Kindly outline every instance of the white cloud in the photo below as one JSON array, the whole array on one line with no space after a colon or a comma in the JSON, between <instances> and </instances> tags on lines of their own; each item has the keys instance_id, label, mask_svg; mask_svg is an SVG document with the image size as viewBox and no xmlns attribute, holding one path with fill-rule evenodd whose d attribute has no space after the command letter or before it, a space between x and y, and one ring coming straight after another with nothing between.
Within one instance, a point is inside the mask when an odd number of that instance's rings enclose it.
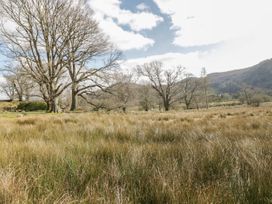
<instances>
[{"instance_id":1,"label":"white cloud","mask_svg":"<svg viewBox=\"0 0 272 204\"><path fill-rule=\"evenodd\" d=\"M172 18L173 26L178 29L175 41L176 44L183 46L199 45L208 44L235 39L241 37L247 36L252 33L256 34L268 29L268 24L272 16L271 8L272 4L270 0L224 0L207 0L203 1L195 0L154 0L158 5L162 12L169 14Z\"/></svg>"},{"instance_id":2,"label":"white cloud","mask_svg":"<svg viewBox=\"0 0 272 204\"><path fill-rule=\"evenodd\" d=\"M138 33L126 31L124 30L120 27L110 18L104 18L100 15L95 15L98 20L100 24L99 24L101 28L105 33L109 35L112 42L120 49L124 51L130 50L133 49L139 50L141 49L145 49L151 46L155 43L154 40L150 39L151 38L146 38Z\"/></svg>"},{"instance_id":3,"label":"white cloud","mask_svg":"<svg viewBox=\"0 0 272 204\"><path fill-rule=\"evenodd\" d=\"M181 66L186 67L187 71L194 74L194 75L199 76L201 71L201 68L204 67L206 68L208 73L219 72L241 68L245 68L256 64L261 61L260 59L260 55L255 55L253 52L246 56L239 56L247 47L245 43L244 46L238 47L234 42L234 45L231 44L225 47L225 46L220 48L216 48L207 52L199 52L201 51L187 53L183 54L184 53L165 53L165 54L149 56L144 58L138 58L130 59L122 63L121 67L125 70L130 70L139 65L157 60L164 63L165 68L172 68L177 66ZM233 51L232 50L235 45L237 49ZM232 53L233 54L226 55L226 52ZM268 57L263 59L270 58Z\"/></svg>"},{"instance_id":4,"label":"white cloud","mask_svg":"<svg viewBox=\"0 0 272 204\"><path fill-rule=\"evenodd\" d=\"M93 11L98 12L102 14L107 17L110 17L116 20L119 25L128 25L131 29L135 31L148 30L152 29L158 25L159 23L163 21L163 18L152 13L147 11L142 11L135 13L125 9L121 9L121 0L89 0L90 6L95 10Z\"/></svg>"},{"instance_id":5,"label":"white cloud","mask_svg":"<svg viewBox=\"0 0 272 204\"><path fill-rule=\"evenodd\" d=\"M211 70L214 71L225 69L229 69L246 67L257 63L272 56L271 52L272 42L271 38L272 34L272 27L270 26L272 17L272 0L207 0L203 1L195 0L153 0L157 4L163 13L167 14L171 17L173 26L172 28L176 30L176 36L173 43L180 46L198 46L216 43L222 43L221 46L211 52L207 53L203 64L210 64ZM207 63L207 59L212 62Z\"/></svg>"},{"instance_id":6,"label":"white cloud","mask_svg":"<svg viewBox=\"0 0 272 204\"><path fill-rule=\"evenodd\" d=\"M145 3L141 3L137 5L137 9L141 11L149 10L150 9L149 6L148 7Z\"/></svg>"},{"instance_id":7,"label":"white cloud","mask_svg":"<svg viewBox=\"0 0 272 204\"><path fill-rule=\"evenodd\" d=\"M174 53L166 53L161 55L157 55L149 56L145 58L137 58L128 60L122 63L121 66L123 70L130 70L134 68L138 65L140 65L154 61L159 61L163 62L165 69L169 68L169 69L173 68L177 66L181 66L186 67L188 72L192 72L193 74L198 75L200 74L201 67L204 67L200 64L202 64L201 60L202 56L199 52L193 52L188 54Z\"/></svg>"},{"instance_id":8,"label":"white cloud","mask_svg":"<svg viewBox=\"0 0 272 204\"><path fill-rule=\"evenodd\" d=\"M120 49L124 51L135 49L138 50L142 49L146 49L151 46L155 43L153 39L146 37L139 33L139 31L147 29L151 29L157 26L157 24L164 20L160 17L149 12L144 11L140 12L134 13L128 10L121 9L121 0L89 0L90 7L95 11L95 17L103 31L108 35L113 43ZM126 30L121 27L125 25L130 27L131 31Z\"/></svg>"},{"instance_id":9,"label":"white cloud","mask_svg":"<svg viewBox=\"0 0 272 204\"><path fill-rule=\"evenodd\" d=\"M1 83L5 82L5 78L2 76L0 76L0 83Z\"/></svg>"}]
</instances>

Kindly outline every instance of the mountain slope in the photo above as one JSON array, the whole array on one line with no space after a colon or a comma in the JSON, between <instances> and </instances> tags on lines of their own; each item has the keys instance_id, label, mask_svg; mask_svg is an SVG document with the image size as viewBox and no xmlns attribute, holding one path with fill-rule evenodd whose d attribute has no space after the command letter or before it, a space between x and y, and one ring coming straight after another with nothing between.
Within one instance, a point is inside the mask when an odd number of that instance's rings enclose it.
<instances>
[{"instance_id":1,"label":"mountain slope","mask_svg":"<svg viewBox=\"0 0 272 204\"><path fill-rule=\"evenodd\" d=\"M248 68L237 70L220 73L215 73L208 75L209 82L212 88L217 92L233 94L239 92L242 87L252 87L258 89L264 90L265 91L272 90L272 59L270 59L262 62L254 66Z\"/></svg>"}]
</instances>

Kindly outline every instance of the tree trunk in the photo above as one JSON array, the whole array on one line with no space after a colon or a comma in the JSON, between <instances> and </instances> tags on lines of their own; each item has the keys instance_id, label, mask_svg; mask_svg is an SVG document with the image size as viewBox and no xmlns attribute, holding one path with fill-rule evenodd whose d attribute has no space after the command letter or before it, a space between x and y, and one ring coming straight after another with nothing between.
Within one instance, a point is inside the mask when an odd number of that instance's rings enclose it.
<instances>
[{"instance_id":1,"label":"tree trunk","mask_svg":"<svg viewBox=\"0 0 272 204\"><path fill-rule=\"evenodd\" d=\"M77 88L78 84L75 82L73 82L71 88L71 104L70 111L75 111L77 108L77 101L78 93Z\"/></svg>"},{"instance_id":2,"label":"tree trunk","mask_svg":"<svg viewBox=\"0 0 272 204\"><path fill-rule=\"evenodd\" d=\"M47 112L49 112L50 108L50 102L49 101L45 101L45 102L47 106Z\"/></svg>"},{"instance_id":3,"label":"tree trunk","mask_svg":"<svg viewBox=\"0 0 272 204\"><path fill-rule=\"evenodd\" d=\"M186 108L186 110L189 110L190 106L190 102L188 98L186 96L184 100L184 101Z\"/></svg>"},{"instance_id":4,"label":"tree trunk","mask_svg":"<svg viewBox=\"0 0 272 204\"><path fill-rule=\"evenodd\" d=\"M244 92L246 100L247 105L252 105L249 103L251 103L246 89L245 88Z\"/></svg>"},{"instance_id":5,"label":"tree trunk","mask_svg":"<svg viewBox=\"0 0 272 204\"><path fill-rule=\"evenodd\" d=\"M29 89L27 89L25 95L25 100L28 101L30 100L30 96Z\"/></svg>"},{"instance_id":6,"label":"tree trunk","mask_svg":"<svg viewBox=\"0 0 272 204\"><path fill-rule=\"evenodd\" d=\"M75 111L77 108L77 96L76 89L75 91L72 87L71 103L70 111Z\"/></svg>"},{"instance_id":7,"label":"tree trunk","mask_svg":"<svg viewBox=\"0 0 272 204\"><path fill-rule=\"evenodd\" d=\"M49 104L49 111L50 113L54 112L55 113L59 112L58 105L58 100L59 99L55 98L51 100Z\"/></svg>"},{"instance_id":8,"label":"tree trunk","mask_svg":"<svg viewBox=\"0 0 272 204\"><path fill-rule=\"evenodd\" d=\"M189 110L190 106L190 103L185 102L187 103L185 103L186 107L186 110Z\"/></svg>"},{"instance_id":9,"label":"tree trunk","mask_svg":"<svg viewBox=\"0 0 272 204\"><path fill-rule=\"evenodd\" d=\"M123 113L126 113L126 107L122 107Z\"/></svg>"},{"instance_id":10,"label":"tree trunk","mask_svg":"<svg viewBox=\"0 0 272 204\"><path fill-rule=\"evenodd\" d=\"M205 97L206 109L209 109L209 103L207 93L207 89L205 87Z\"/></svg>"},{"instance_id":11,"label":"tree trunk","mask_svg":"<svg viewBox=\"0 0 272 204\"><path fill-rule=\"evenodd\" d=\"M23 96L19 94L18 97L19 102L22 102L23 100Z\"/></svg>"},{"instance_id":12,"label":"tree trunk","mask_svg":"<svg viewBox=\"0 0 272 204\"><path fill-rule=\"evenodd\" d=\"M198 101L195 97L195 103L197 110L199 110L199 106Z\"/></svg>"},{"instance_id":13,"label":"tree trunk","mask_svg":"<svg viewBox=\"0 0 272 204\"><path fill-rule=\"evenodd\" d=\"M164 103L164 108L166 112L170 110L170 105L168 101L166 99Z\"/></svg>"}]
</instances>

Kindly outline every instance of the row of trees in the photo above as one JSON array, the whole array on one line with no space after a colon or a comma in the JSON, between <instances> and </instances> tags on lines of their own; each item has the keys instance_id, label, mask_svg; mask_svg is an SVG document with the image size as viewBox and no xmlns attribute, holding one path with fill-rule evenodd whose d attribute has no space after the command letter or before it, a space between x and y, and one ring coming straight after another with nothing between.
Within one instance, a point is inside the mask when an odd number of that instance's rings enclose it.
<instances>
[{"instance_id":1,"label":"row of trees","mask_svg":"<svg viewBox=\"0 0 272 204\"><path fill-rule=\"evenodd\" d=\"M174 105L183 103L187 109L204 107L208 108L207 85L206 75L200 78L196 78L191 74L186 73L184 68L180 67L177 67L173 69L165 69L161 62L156 61L142 65L139 65L134 73L126 74L119 72L105 72L104 76L100 75L99 82L94 82L93 84L100 89L90 89L83 94L80 92L78 96L84 101L81 100L81 104L88 104L92 106L94 110L98 110L102 109L110 111L110 110L119 109L126 111L128 106L139 106L146 111L156 107L163 108L166 112ZM6 83L2 84L2 88L12 100L15 96L20 102L24 99L27 100L34 96L39 96L34 93L40 93L36 86L32 87L31 79L27 80L19 80L20 76L17 71L12 78L11 75L6 76ZM66 91L60 96L61 101L59 102L68 101L73 107L73 102L71 98L71 92ZM65 105L60 107L67 108L67 102ZM22 79L26 79L23 75ZM12 90L10 94L8 90ZM15 87L22 87L19 89Z\"/></svg>"}]
</instances>

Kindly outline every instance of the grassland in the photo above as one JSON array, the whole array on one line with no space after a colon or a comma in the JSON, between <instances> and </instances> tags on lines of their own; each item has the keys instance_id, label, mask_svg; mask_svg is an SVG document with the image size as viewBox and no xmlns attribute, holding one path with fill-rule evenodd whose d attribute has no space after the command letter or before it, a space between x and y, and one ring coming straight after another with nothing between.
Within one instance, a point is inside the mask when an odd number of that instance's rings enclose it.
<instances>
[{"instance_id":1,"label":"grassland","mask_svg":"<svg viewBox=\"0 0 272 204\"><path fill-rule=\"evenodd\" d=\"M133 113L123 114L117 113L47 114L35 114L29 115L15 114L0 114L0 203L272 203L272 110L269 106L260 108L234 108L221 110L217 109L195 112L143 113Z\"/></svg>"}]
</instances>

